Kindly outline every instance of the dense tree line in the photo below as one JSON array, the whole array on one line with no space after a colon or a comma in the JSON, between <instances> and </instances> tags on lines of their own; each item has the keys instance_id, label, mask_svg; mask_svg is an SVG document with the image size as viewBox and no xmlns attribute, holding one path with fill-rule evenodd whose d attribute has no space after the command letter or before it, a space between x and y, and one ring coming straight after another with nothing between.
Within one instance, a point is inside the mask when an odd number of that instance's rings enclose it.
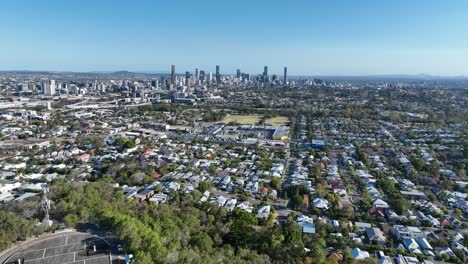
<instances>
[{"instance_id":1,"label":"dense tree line","mask_svg":"<svg viewBox=\"0 0 468 264\"><path fill-rule=\"evenodd\" d=\"M303 237L300 227L291 220L283 226L274 223L272 218L260 221L253 214L239 210L229 212L224 208L209 203L199 204L201 192L197 190L190 194L174 193L169 204L158 205L124 198L122 191L118 188L114 188L111 183L104 180L96 182L68 182L64 180L58 180L50 183L52 206L51 218L63 222L69 227L81 222L92 222L110 230L121 240L125 250L134 253L137 263L306 263L310 263L317 256L323 261L322 246L310 237ZM21 215L22 211L12 207L12 212L0 212L0 249L8 248L15 241L25 239L33 234L36 220L28 220ZM42 217L40 210L36 210L29 219L38 219ZM313 248L310 252L305 252L304 247Z\"/></svg>"}]
</instances>

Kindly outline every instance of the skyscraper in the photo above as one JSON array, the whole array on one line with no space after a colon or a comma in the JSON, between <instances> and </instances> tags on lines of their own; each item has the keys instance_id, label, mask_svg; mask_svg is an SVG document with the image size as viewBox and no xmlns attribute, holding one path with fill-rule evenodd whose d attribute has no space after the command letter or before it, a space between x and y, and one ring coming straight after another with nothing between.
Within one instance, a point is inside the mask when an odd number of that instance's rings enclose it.
<instances>
[{"instance_id":1,"label":"skyscraper","mask_svg":"<svg viewBox=\"0 0 468 264\"><path fill-rule=\"evenodd\" d=\"M267 82L268 80L268 66L264 66L263 78L263 82Z\"/></svg>"},{"instance_id":2,"label":"skyscraper","mask_svg":"<svg viewBox=\"0 0 468 264\"><path fill-rule=\"evenodd\" d=\"M200 71L200 75L199 79L202 84L204 81L205 75L205 71L201 70L203 71Z\"/></svg>"},{"instance_id":3,"label":"skyscraper","mask_svg":"<svg viewBox=\"0 0 468 264\"><path fill-rule=\"evenodd\" d=\"M189 86L190 82L190 72L188 71L186 71L185 78L185 85L188 86Z\"/></svg>"},{"instance_id":4,"label":"skyscraper","mask_svg":"<svg viewBox=\"0 0 468 264\"><path fill-rule=\"evenodd\" d=\"M50 80L50 87L49 85L50 89L50 95L54 95L56 91L56 85L55 80Z\"/></svg>"},{"instance_id":5,"label":"skyscraper","mask_svg":"<svg viewBox=\"0 0 468 264\"><path fill-rule=\"evenodd\" d=\"M241 77L241 73L240 69L237 69L237 74L236 76L239 80Z\"/></svg>"},{"instance_id":6,"label":"skyscraper","mask_svg":"<svg viewBox=\"0 0 468 264\"><path fill-rule=\"evenodd\" d=\"M171 65L171 80L172 84L175 84L176 82L175 69L175 65Z\"/></svg>"},{"instance_id":7,"label":"skyscraper","mask_svg":"<svg viewBox=\"0 0 468 264\"><path fill-rule=\"evenodd\" d=\"M51 80L49 81L43 81L41 84L41 90L43 95L54 95L55 93L55 88L56 90L55 84L55 80Z\"/></svg>"},{"instance_id":8,"label":"skyscraper","mask_svg":"<svg viewBox=\"0 0 468 264\"><path fill-rule=\"evenodd\" d=\"M286 84L287 84L287 67L284 67L284 68L283 83Z\"/></svg>"},{"instance_id":9,"label":"skyscraper","mask_svg":"<svg viewBox=\"0 0 468 264\"><path fill-rule=\"evenodd\" d=\"M218 65L216 65L216 83L219 84L220 84L221 80L220 75L220 66Z\"/></svg>"},{"instance_id":10,"label":"skyscraper","mask_svg":"<svg viewBox=\"0 0 468 264\"><path fill-rule=\"evenodd\" d=\"M197 82L200 78L200 73L199 69L195 69L195 75Z\"/></svg>"}]
</instances>

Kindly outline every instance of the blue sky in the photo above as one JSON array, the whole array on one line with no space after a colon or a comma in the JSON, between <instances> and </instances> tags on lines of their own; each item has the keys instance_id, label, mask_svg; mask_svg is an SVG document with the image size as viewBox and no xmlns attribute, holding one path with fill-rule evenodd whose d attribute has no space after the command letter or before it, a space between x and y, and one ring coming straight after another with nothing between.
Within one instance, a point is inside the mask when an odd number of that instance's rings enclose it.
<instances>
[{"instance_id":1,"label":"blue sky","mask_svg":"<svg viewBox=\"0 0 468 264\"><path fill-rule=\"evenodd\" d=\"M176 64L178 73L199 68L214 72L215 65L219 64L223 73L233 73L238 68L250 73L260 73L265 65L269 65L271 73L282 73L282 66L288 66L291 75L354 75L401 74L468 75L468 1L464 0L297 0L283 1L243 0L231 1L131 0L1 0L0 5L0 70L112 71L121 70L159 72L169 70L170 64Z\"/></svg>"}]
</instances>

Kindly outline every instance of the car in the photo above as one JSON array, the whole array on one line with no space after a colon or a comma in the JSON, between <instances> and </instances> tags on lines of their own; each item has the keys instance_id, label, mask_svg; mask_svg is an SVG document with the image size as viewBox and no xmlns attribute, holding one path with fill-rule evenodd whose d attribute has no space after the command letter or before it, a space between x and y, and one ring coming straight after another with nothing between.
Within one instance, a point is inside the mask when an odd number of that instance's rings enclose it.
<instances>
[{"instance_id":1,"label":"car","mask_svg":"<svg viewBox=\"0 0 468 264\"><path fill-rule=\"evenodd\" d=\"M117 247L117 251L121 252L122 250L123 252L123 249L120 243L119 245L118 243Z\"/></svg>"}]
</instances>

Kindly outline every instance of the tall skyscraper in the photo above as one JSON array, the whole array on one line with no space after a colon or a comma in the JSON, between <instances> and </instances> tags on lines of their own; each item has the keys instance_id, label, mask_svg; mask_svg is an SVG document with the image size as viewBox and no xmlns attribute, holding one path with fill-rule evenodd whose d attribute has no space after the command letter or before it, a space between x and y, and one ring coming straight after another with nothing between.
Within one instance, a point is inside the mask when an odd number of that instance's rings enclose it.
<instances>
[{"instance_id":1,"label":"tall skyscraper","mask_svg":"<svg viewBox=\"0 0 468 264\"><path fill-rule=\"evenodd\" d=\"M200 73L199 69L195 69L195 75L197 82L200 78Z\"/></svg>"},{"instance_id":2,"label":"tall skyscraper","mask_svg":"<svg viewBox=\"0 0 468 264\"><path fill-rule=\"evenodd\" d=\"M284 68L283 83L286 84L287 84L287 67L284 67Z\"/></svg>"},{"instance_id":3,"label":"tall skyscraper","mask_svg":"<svg viewBox=\"0 0 468 264\"><path fill-rule=\"evenodd\" d=\"M205 78L205 71L201 70L203 71L200 71L200 78L199 79L201 83L203 83Z\"/></svg>"},{"instance_id":4,"label":"tall skyscraper","mask_svg":"<svg viewBox=\"0 0 468 264\"><path fill-rule=\"evenodd\" d=\"M241 77L241 73L240 69L237 69L237 73L236 76L239 80Z\"/></svg>"},{"instance_id":5,"label":"tall skyscraper","mask_svg":"<svg viewBox=\"0 0 468 264\"><path fill-rule=\"evenodd\" d=\"M263 79L264 82L267 82L268 80L268 66L264 66Z\"/></svg>"},{"instance_id":6,"label":"tall skyscraper","mask_svg":"<svg viewBox=\"0 0 468 264\"><path fill-rule=\"evenodd\" d=\"M175 69L175 65L171 65L171 80L172 84L174 84L175 86L176 82Z\"/></svg>"},{"instance_id":7,"label":"tall skyscraper","mask_svg":"<svg viewBox=\"0 0 468 264\"><path fill-rule=\"evenodd\" d=\"M56 85L55 80L50 80L50 87L49 85L50 89L50 95L55 95L56 89Z\"/></svg>"},{"instance_id":8,"label":"tall skyscraper","mask_svg":"<svg viewBox=\"0 0 468 264\"><path fill-rule=\"evenodd\" d=\"M52 80L48 81L43 81L41 84L41 91L43 95L54 95L55 93L56 88L55 85L55 80Z\"/></svg>"},{"instance_id":9,"label":"tall skyscraper","mask_svg":"<svg viewBox=\"0 0 468 264\"><path fill-rule=\"evenodd\" d=\"M221 80L220 73L220 66L218 65L216 65L216 83L219 84L220 84Z\"/></svg>"},{"instance_id":10,"label":"tall skyscraper","mask_svg":"<svg viewBox=\"0 0 468 264\"><path fill-rule=\"evenodd\" d=\"M188 71L186 71L185 78L185 86L189 86L190 82L190 72Z\"/></svg>"}]
</instances>

